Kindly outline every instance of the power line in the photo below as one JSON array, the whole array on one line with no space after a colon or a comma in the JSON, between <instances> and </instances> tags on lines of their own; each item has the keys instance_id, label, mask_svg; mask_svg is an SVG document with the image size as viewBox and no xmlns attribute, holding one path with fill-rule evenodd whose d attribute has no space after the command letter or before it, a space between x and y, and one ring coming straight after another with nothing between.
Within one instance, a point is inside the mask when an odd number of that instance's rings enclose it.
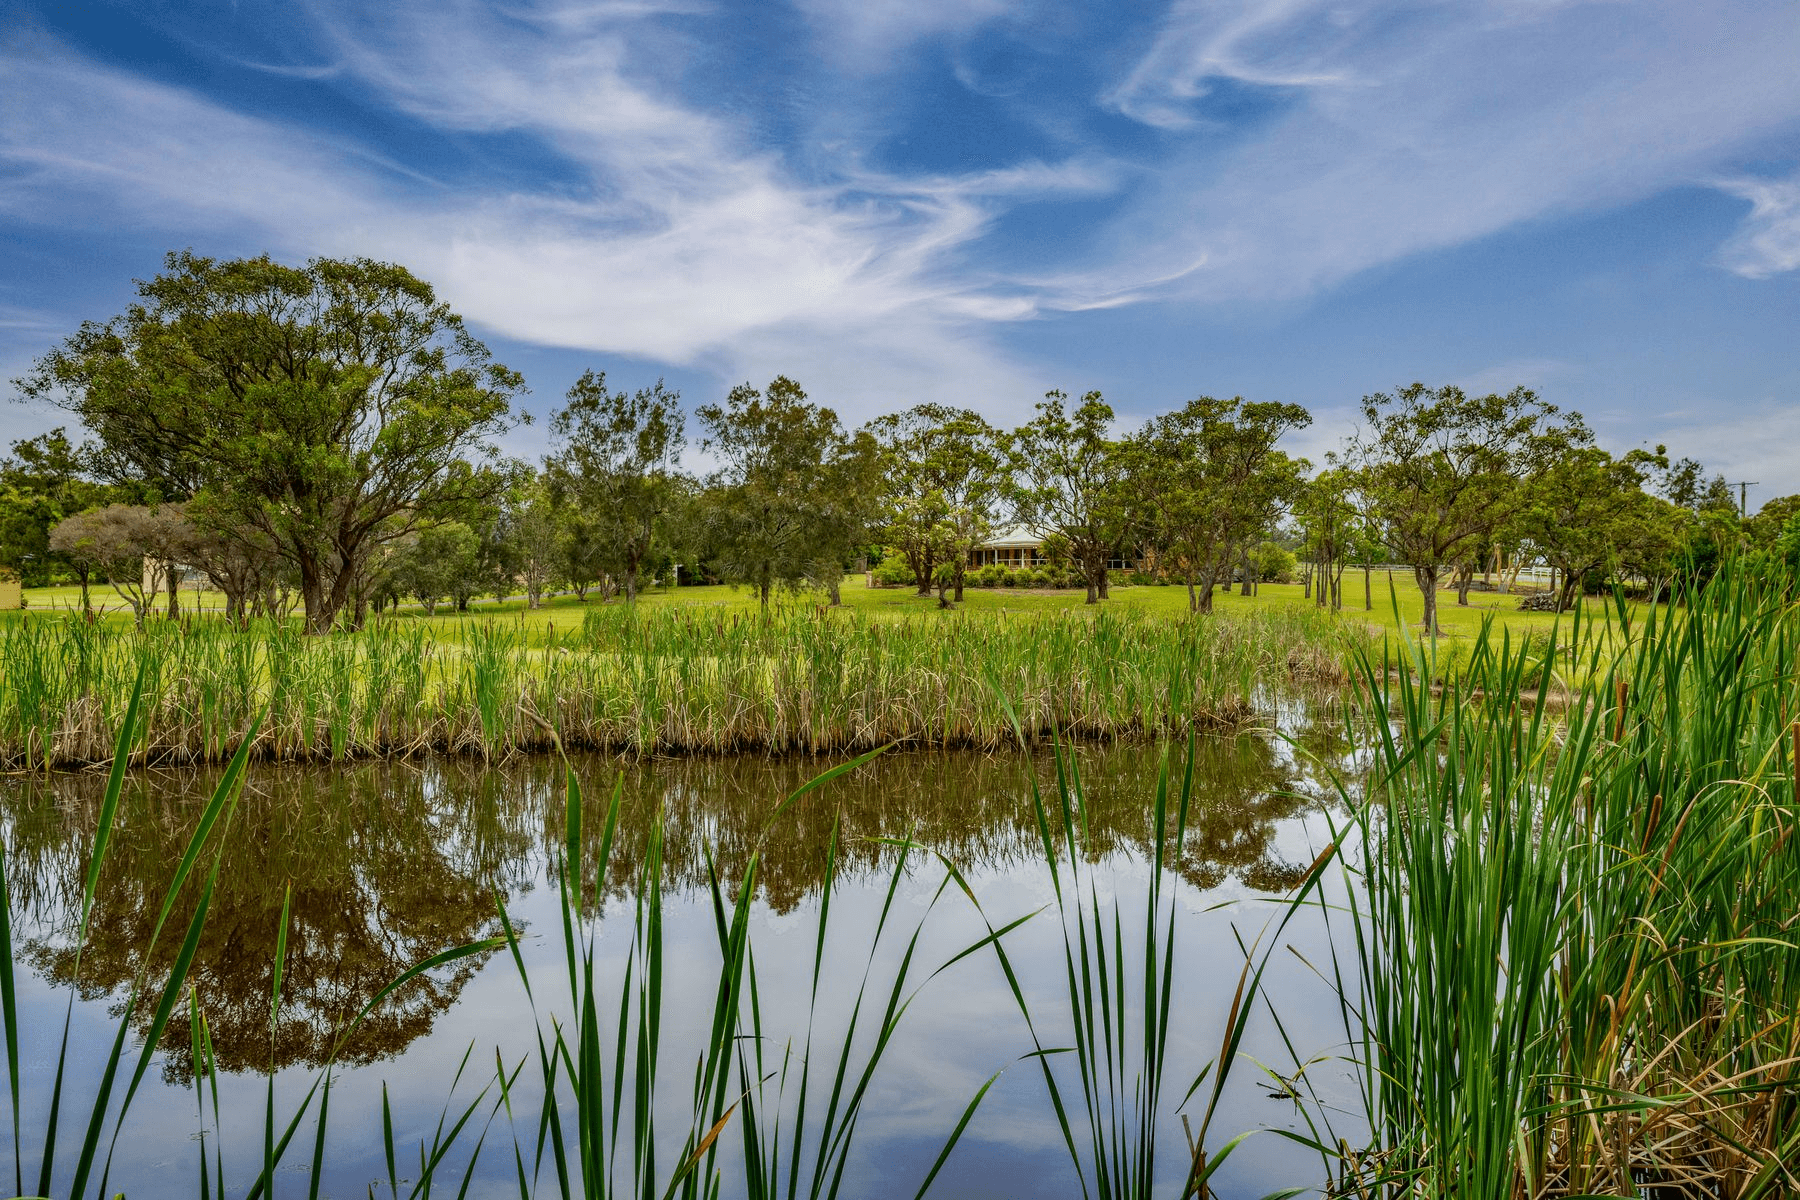
<instances>
[{"instance_id":1,"label":"power line","mask_svg":"<svg viewBox=\"0 0 1800 1200\"><path fill-rule=\"evenodd\" d=\"M1737 485L1740 491L1740 517L1747 517L1747 487L1760 485L1760 481L1738 481Z\"/></svg>"}]
</instances>

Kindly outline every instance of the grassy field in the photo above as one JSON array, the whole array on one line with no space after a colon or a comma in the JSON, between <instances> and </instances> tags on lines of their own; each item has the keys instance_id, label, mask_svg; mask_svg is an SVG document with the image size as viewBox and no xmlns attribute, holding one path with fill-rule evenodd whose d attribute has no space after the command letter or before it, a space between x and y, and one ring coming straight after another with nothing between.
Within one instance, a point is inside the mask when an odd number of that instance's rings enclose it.
<instances>
[{"instance_id":1,"label":"grassy field","mask_svg":"<svg viewBox=\"0 0 1800 1200\"><path fill-rule=\"evenodd\" d=\"M498 603L490 596L476 600L465 614L441 604L432 616L415 604L402 606L395 616L450 633L499 614L521 617L531 637L580 629L585 613L597 607L623 607L622 599L578 601L572 594L550 597L540 610L529 611L522 595ZM1490 614L1504 627L1522 633L1546 633L1556 624L1555 614L1518 612L1518 596L1471 592L1468 607L1456 605L1453 592L1440 597L1439 618L1443 634L1458 639L1473 637ZM1422 599L1410 578L1396 572L1391 593L1386 573L1377 572L1371 582L1371 609L1364 610L1362 580L1346 575L1344 618L1391 631L1402 621L1416 631L1422 618ZM1025 613L1090 610L1079 590L968 589L955 611ZM843 610L881 617L909 617L940 612L935 596L919 597L911 587L869 588L861 575L847 576L842 589ZM719 585L646 590L639 599L644 610L680 607L753 612L757 606L753 590ZM1109 608L1178 616L1187 612L1187 595L1183 586L1122 586L1114 586L1110 600L1091 608ZM1316 608L1298 584L1267 583L1251 598L1221 591L1214 596L1215 611L1226 616L1273 608ZM80 589L72 587L26 589L26 613L78 610ZM130 621L130 611L108 587L93 588L94 605L111 621ZM224 601L221 593L183 593L184 612L193 610L196 594L201 612L222 613ZM780 595L775 603L785 608L818 608L825 602L820 592ZM17 619L18 614L6 613L0 620Z\"/></svg>"}]
</instances>

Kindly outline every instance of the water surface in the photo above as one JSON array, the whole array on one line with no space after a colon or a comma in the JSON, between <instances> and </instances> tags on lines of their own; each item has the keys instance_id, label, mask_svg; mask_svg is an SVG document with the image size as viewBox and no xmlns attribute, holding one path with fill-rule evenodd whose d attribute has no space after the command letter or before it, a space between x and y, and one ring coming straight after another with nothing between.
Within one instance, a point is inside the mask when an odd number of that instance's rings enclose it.
<instances>
[{"instance_id":1,"label":"water surface","mask_svg":"<svg viewBox=\"0 0 1800 1200\"><path fill-rule=\"evenodd\" d=\"M569 1019L554 866L564 825L562 765L536 757L496 766L462 758L307 767L256 766L223 834L218 883L191 976L222 1068L223 1134L230 1187L247 1188L260 1164L264 1071L276 1071L278 1112L299 1100L347 1021L399 972L436 951L498 933L497 902L523 932L522 950L544 1018ZM767 1024L802 1038L816 917L834 831L838 865L820 1028L845 1018L866 969L891 973L903 944L891 933L869 969L871 939L899 853L893 842L907 839L956 863L996 925L1041 908L1053 897L1031 796L1034 783L1055 803L1055 763L1045 752L996 755L891 753L811 792L771 821L782 799L834 763L819 759L574 760L592 840L616 785L621 791L621 830L597 916L602 967L619 969L652 815L661 813L668 968L665 1062L692 1063L709 1018L718 949L707 882L711 872L735 895L752 850L759 850L753 945ZM104 779L96 774L11 777L0 784L18 958L28 1146L40 1145L65 1003L75 991L71 1080L79 1128L126 989L139 972L166 886L215 776L148 770L129 777L78 971L73 932ZM968 957L922 989L871 1089L844 1195L910 1197L969 1099L989 1075L1006 1067L933 1194L998 1197L1079 1195L1036 1065L1016 1063L1033 1045L992 954ZM1189 829L1178 861L1180 949L1171 1075L1185 1081L1215 1053L1243 958L1233 928L1251 938L1326 840L1318 783L1283 741L1250 735L1198 743ZM402 1142L428 1135L472 1046L460 1095L492 1078L495 1051L509 1064L536 1050L530 1008L510 955L469 958L407 986L340 1050L323 1195L360 1195L388 1174L378 1134L384 1081ZM1109 892L1139 899L1147 882L1151 801L1164 764L1180 776L1184 745L1079 746L1071 755L1087 795L1090 858ZM199 1135L186 1022L175 1022L118 1147L108 1189L141 1198L195 1194ZM902 937L923 922L918 962L935 966L983 934L982 918L929 853L912 852L891 919ZM1048 911L1007 939L1043 1037L1063 1037L1061 934ZM1220 1195L1253 1195L1318 1178L1316 1164L1271 1137L1250 1141L1224 1171ZM1270 978L1291 1037L1328 1046L1337 1014L1326 991L1287 955ZM1292 1124L1292 1107L1260 1090L1255 1067L1240 1064L1214 1142L1250 1126ZM515 1195L510 1130L502 1121L490 1133L470 1195ZM271 967L284 903L290 912L282 1006L270 1028ZM1274 1066L1288 1062L1272 1020L1258 1019L1251 1049ZM281 1194L304 1194L311 1131L284 1169ZM150 968L165 968L195 897L184 896ZM1301 729L1299 741L1327 757L1342 751L1326 723ZM1165 1173L1177 1181L1183 1169L1178 1123L1165 1128ZM527 1117L517 1131L529 1160L536 1122ZM676 1069L667 1094L686 1094Z\"/></svg>"}]
</instances>

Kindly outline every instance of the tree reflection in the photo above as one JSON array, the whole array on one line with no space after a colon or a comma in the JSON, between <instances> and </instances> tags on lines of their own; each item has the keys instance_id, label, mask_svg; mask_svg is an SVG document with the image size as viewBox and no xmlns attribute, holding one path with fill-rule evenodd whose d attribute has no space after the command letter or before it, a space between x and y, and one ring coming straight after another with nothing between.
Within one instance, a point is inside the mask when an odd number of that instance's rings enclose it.
<instances>
[{"instance_id":1,"label":"tree reflection","mask_svg":"<svg viewBox=\"0 0 1800 1200\"><path fill-rule=\"evenodd\" d=\"M443 949L495 932L494 887L520 884L532 844L533 823L506 801L505 781L438 768L419 770L384 763L345 771L256 769L220 839L222 866L191 973L221 1067L229 1071L323 1065L346 1024L392 980L415 963ZM13 820L20 866L62 864L75 867L55 880L31 879L26 894L39 906L39 934L26 941L25 956L42 975L90 1000L122 996L141 969L168 882L212 783L190 775L138 774L120 805L77 976L73 938L86 852L97 816L96 789L84 778L49 783L70 819L56 824ZM451 1006L479 964L469 958L405 987L373 1013L337 1053L341 1063L368 1063L400 1052ZM200 891L200 870L180 898L148 965L152 987L168 969ZM283 902L292 889L279 1024L269 1026L271 978ZM164 1033L165 1075L174 1083L192 1072L186 1023L177 1021ZM150 1005L140 1005L134 1017L141 1033L150 1020Z\"/></svg>"},{"instance_id":2,"label":"tree reflection","mask_svg":"<svg viewBox=\"0 0 1800 1200\"><path fill-rule=\"evenodd\" d=\"M424 957L498 932L493 900L529 890L555 859L562 839L564 776L560 762L540 756L497 767L460 760L299 768L252 765L245 794L221 833L222 867L191 977L206 1013L220 1065L231 1072L323 1064L344 1025L389 982ZM1037 868L1043 855L1031 797L1034 778L1058 825L1055 759L1040 750L1028 756L893 752L810 793L772 820L782 799L832 765L832 760L747 758L627 762L588 756L573 763L587 794L586 834L597 841L615 784L622 779L622 820L604 892L621 898L638 885L649 826L660 810L664 831L665 888L673 893L706 887L711 868L734 891L752 852L761 852L757 897L777 912L791 912L821 888L835 825L841 874L886 874L896 851L881 839L910 838L945 854L968 872ZM84 775L20 781L3 795L7 862L27 958L47 978L93 1000L121 997L141 968L167 883L214 779L207 774L142 772L129 778L77 978L71 940L103 779ZM1233 879L1254 890L1284 891L1307 865L1285 862L1273 849L1277 825L1311 806L1292 758L1274 740L1250 736L1198 741L1186 840L1174 867L1192 887L1206 891ZM1079 745L1067 757L1087 796L1088 857L1150 856L1153 793L1165 768L1175 795L1185 768L1185 745ZM338 1054L339 1061L362 1064L397 1054L449 1009L483 960L467 959L409 985L373 1014ZM154 987L171 961L200 887L196 877L166 926L148 973ZM270 1036L269 993L278 922L288 889L292 891L280 1023ZM184 1021L165 1034L165 1074L179 1082L192 1070ZM1307 735L1336 751L1324 722Z\"/></svg>"}]
</instances>

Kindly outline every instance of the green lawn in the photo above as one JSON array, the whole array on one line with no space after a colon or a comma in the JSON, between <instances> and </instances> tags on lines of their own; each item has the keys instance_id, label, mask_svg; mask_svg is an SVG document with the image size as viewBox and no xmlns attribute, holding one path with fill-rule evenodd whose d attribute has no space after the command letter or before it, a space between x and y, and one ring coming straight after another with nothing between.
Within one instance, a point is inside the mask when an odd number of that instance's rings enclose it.
<instances>
[{"instance_id":1,"label":"green lawn","mask_svg":"<svg viewBox=\"0 0 1800 1200\"><path fill-rule=\"evenodd\" d=\"M415 604L401 607L401 619L424 621L450 635L467 623L507 614L541 626L544 633L579 628L585 612L601 604L596 598L583 602L569 595L552 597L536 612L528 611L522 595L500 603L483 596L464 614L441 604L432 616ZM1489 613L1507 628L1522 632L1548 631L1557 621L1553 614L1517 612L1518 596L1473 592L1468 607L1456 605L1454 592L1440 594L1438 620L1451 639L1472 636ZM1396 628L1394 600L1398 599L1399 617L1416 631L1422 616L1422 599L1410 577L1395 573L1391 596L1385 572L1371 579L1372 610L1364 611L1362 579L1354 571L1345 576L1345 617L1386 629ZM886 617L930 615L939 611L936 596L920 597L911 587L868 588L862 576L848 576L841 591L845 609ZM1085 608L1083 592L968 588L959 609L975 612L1078 610ZM751 589L720 586L648 589L638 601L647 608L686 606L755 610L757 598ZM1173 614L1186 612L1186 590L1180 586L1120 586L1115 586L1107 605ZM1253 598L1222 592L1215 595L1215 610L1226 615L1255 607L1310 605L1298 584L1262 584ZM80 606L77 587L26 588L27 612L74 611ZM129 607L107 586L92 588L93 601L109 621L129 620ZM223 611L223 595L215 592L183 593L183 609L192 610L197 594L202 611ZM775 604L822 607L821 593L778 593ZM623 605L616 597L609 605Z\"/></svg>"}]
</instances>

